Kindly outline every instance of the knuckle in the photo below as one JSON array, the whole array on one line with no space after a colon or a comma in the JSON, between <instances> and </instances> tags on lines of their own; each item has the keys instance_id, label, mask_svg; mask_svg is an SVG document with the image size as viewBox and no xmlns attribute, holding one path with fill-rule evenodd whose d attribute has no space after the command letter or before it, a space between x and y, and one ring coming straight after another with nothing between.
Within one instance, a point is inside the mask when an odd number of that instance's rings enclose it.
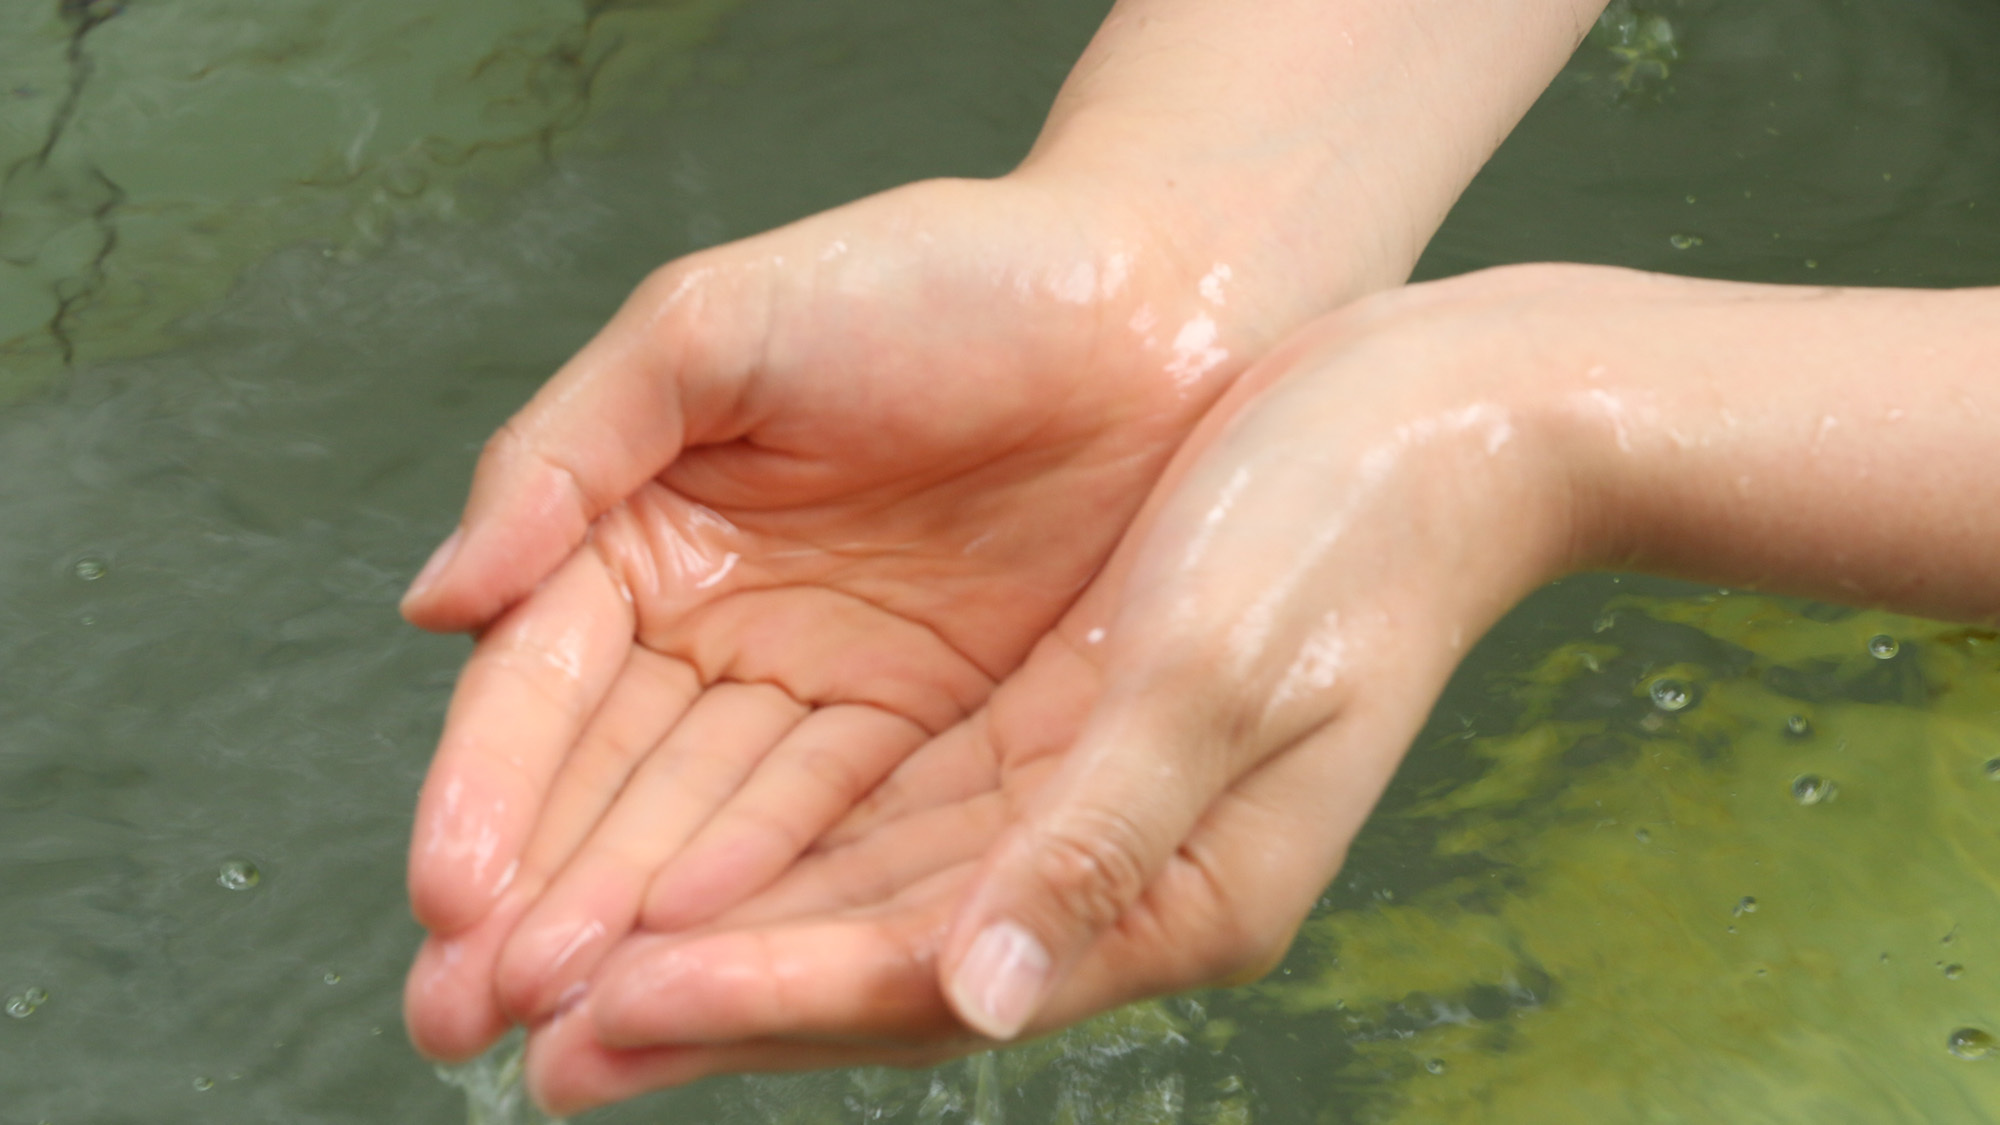
<instances>
[{"instance_id":1,"label":"knuckle","mask_svg":"<svg viewBox=\"0 0 2000 1125\"><path fill-rule=\"evenodd\" d=\"M1129 817L1112 810L1095 810L1045 833L1034 848L1034 876L1050 895L1054 905L1077 924L1092 931L1110 927L1144 891L1150 876L1143 831Z\"/></svg>"},{"instance_id":2,"label":"knuckle","mask_svg":"<svg viewBox=\"0 0 2000 1125\"><path fill-rule=\"evenodd\" d=\"M830 803L840 806L849 806L870 788L874 779L866 776L849 755L834 747L815 745L801 751L798 761L799 771L827 796Z\"/></svg>"}]
</instances>

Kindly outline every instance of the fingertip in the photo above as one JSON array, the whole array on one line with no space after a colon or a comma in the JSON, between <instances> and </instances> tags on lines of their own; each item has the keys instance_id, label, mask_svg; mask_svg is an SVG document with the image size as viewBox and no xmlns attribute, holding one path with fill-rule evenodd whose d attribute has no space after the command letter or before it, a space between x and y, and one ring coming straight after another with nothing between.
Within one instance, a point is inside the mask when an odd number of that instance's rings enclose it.
<instances>
[{"instance_id":1,"label":"fingertip","mask_svg":"<svg viewBox=\"0 0 2000 1125\"><path fill-rule=\"evenodd\" d=\"M518 858L501 863L499 831L491 824L468 822L469 810L446 803L444 808L420 807L407 872L408 891L413 913L420 925L434 934L455 935L468 931L488 918L519 872Z\"/></svg>"},{"instance_id":2,"label":"fingertip","mask_svg":"<svg viewBox=\"0 0 2000 1125\"><path fill-rule=\"evenodd\" d=\"M675 1047L654 1047L638 1050L623 1050L607 1046L596 1038L592 1013L593 997L587 996L530 1033L523 1070L524 1084L530 1097L549 1117L563 1118L654 1090L682 1084L700 1076L692 1050Z\"/></svg>"},{"instance_id":3,"label":"fingertip","mask_svg":"<svg viewBox=\"0 0 2000 1125\"><path fill-rule=\"evenodd\" d=\"M523 1067L523 1083L528 1095L545 1116L559 1120L613 1101L601 1087L591 1096L591 1072L597 1069L591 1056L596 1046L590 1042L586 1001L530 1032Z\"/></svg>"},{"instance_id":4,"label":"fingertip","mask_svg":"<svg viewBox=\"0 0 2000 1125\"><path fill-rule=\"evenodd\" d=\"M461 527L456 529L434 550L401 599L399 608L405 619L420 627L437 629L448 615L440 613L436 595L463 542L465 530Z\"/></svg>"},{"instance_id":5,"label":"fingertip","mask_svg":"<svg viewBox=\"0 0 2000 1125\"><path fill-rule=\"evenodd\" d=\"M511 1026L484 986L485 975L476 938L427 939L417 956L406 980L403 1002L405 1024L411 1043L422 1054L436 1061L456 1063L474 1058L498 1040Z\"/></svg>"},{"instance_id":6,"label":"fingertip","mask_svg":"<svg viewBox=\"0 0 2000 1125\"><path fill-rule=\"evenodd\" d=\"M955 966L948 971L944 992L955 1013L972 1030L992 1040L1009 1041L1020 1035L1044 1003L1053 980L1053 960L1045 943L1024 927L1003 919L983 927Z\"/></svg>"}]
</instances>

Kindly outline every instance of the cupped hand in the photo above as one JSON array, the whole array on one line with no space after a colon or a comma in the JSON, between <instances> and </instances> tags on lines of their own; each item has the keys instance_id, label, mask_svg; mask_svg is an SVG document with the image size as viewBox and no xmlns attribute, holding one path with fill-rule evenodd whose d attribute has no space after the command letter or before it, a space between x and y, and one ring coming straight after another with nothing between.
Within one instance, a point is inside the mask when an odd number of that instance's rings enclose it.
<instances>
[{"instance_id":1,"label":"cupped hand","mask_svg":"<svg viewBox=\"0 0 2000 1125\"><path fill-rule=\"evenodd\" d=\"M1464 649L1513 601L1569 563L1577 515L1555 440L1520 402L1517 355L1545 367L1557 345L1523 337L1514 306L1601 280L1602 271L1502 271L1372 298L1293 337L1238 383L1188 441L1103 573L981 708L928 742L767 889L696 928L629 936L601 962L579 998L530 1038L530 1083L547 1106L566 1112L722 1071L919 1062L1054 1028L1139 997L1254 977L1276 962L1340 861Z\"/></svg>"},{"instance_id":2,"label":"cupped hand","mask_svg":"<svg viewBox=\"0 0 2000 1125\"><path fill-rule=\"evenodd\" d=\"M414 585L404 612L426 628L483 630L457 688L417 815L409 876L416 913L432 934L413 969L405 1004L417 1045L445 1058L475 1053L512 1022L546 1018L634 924L681 928L714 916L768 883L914 749L972 716L1097 572L1178 444L1251 356L1287 326L1257 322L1255 289L1223 263L1182 253L1171 229L1080 187L1016 176L988 182L938 181L902 189L667 266L486 447L461 525Z\"/></svg>"}]
</instances>

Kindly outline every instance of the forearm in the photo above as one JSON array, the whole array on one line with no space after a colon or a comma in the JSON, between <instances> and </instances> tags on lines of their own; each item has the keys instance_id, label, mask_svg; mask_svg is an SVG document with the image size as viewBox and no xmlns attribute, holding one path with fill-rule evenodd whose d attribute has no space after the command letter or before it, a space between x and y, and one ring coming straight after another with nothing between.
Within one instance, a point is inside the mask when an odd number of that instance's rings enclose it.
<instances>
[{"instance_id":1,"label":"forearm","mask_svg":"<svg viewBox=\"0 0 2000 1125\"><path fill-rule=\"evenodd\" d=\"M2000 619L2000 289L1958 291L1798 289L1656 278L1627 289L1621 300L1578 310L1578 338L1539 395L1558 435L1576 505L1577 563L1660 572L1733 586L1807 595L1952 619Z\"/></svg>"},{"instance_id":2,"label":"forearm","mask_svg":"<svg viewBox=\"0 0 2000 1125\"><path fill-rule=\"evenodd\" d=\"M1252 6L1208 0L1121 0L1072 73L1022 174L1064 179L1118 195L1148 213L1153 226L1201 271L1222 264L1272 310L1277 332L1362 293L1401 282L1457 195L1551 79L1601 9L1604 0L1398 0L1272 0Z\"/></svg>"}]
</instances>

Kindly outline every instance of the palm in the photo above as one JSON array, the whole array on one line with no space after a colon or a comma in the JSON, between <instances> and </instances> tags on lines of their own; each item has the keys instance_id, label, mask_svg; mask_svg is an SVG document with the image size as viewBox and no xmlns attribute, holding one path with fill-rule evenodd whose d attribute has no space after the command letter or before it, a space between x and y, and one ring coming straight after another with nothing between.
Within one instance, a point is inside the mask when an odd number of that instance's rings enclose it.
<instances>
[{"instance_id":1,"label":"palm","mask_svg":"<svg viewBox=\"0 0 2000 1125\"><path fill-rule=\"evenodd\" d=\"M523 1019L545 1015L602 950L636 922L681 926L713 915L768 881L913 749L976 710L1089 582L1182 437L1237 367L1224 347L1240 329L1217 329L1218 278L1199 286L1170 259L1106 237L1101 215L1085 222L1018 184L920 184L664 270L493 447L472 505L527 513L487 551L530 579L474 557L461 581L412 614L446 626L477 620L553 571L487 632L461 683L420 815L411 873L420 917L452 941L429 946L411 985L412 1029L440 1054L471 1050L504 1026L487 986L498 961L503 999ZM592 453L536 480L529 472L586 433ZM589 525L589 548L557 563L560 550Z\"/></svg>"},{"instance_id":2,"label":"palm","mask_svg":"<svg viewBox=\"0 0 2000 1125\"><path fill-rule=\"evenodd\" d=\"M537 1093L565 1113L725 1072L928 1062L988 1046L964 1030L937 985L939 944L988 853L1055 774L1104 687L1090 595L971 719L930 741L766 889L690 933L629 936L599 965L589 1006L534 1032L529 1063ZM1311 845L1278 860L1269 845L1275 831L1302 837L1327 816L1324 799L1278 803L1315 788L1300 781L1323 768L1292 758L1258 769L1218 796L1196 833L1126 913L1100 937L1037 1024L1055 1028L1143 996L1262 973L1299 921L1294 883L1324 878L1325 858Z\"/></svg>"}]
</instances>

